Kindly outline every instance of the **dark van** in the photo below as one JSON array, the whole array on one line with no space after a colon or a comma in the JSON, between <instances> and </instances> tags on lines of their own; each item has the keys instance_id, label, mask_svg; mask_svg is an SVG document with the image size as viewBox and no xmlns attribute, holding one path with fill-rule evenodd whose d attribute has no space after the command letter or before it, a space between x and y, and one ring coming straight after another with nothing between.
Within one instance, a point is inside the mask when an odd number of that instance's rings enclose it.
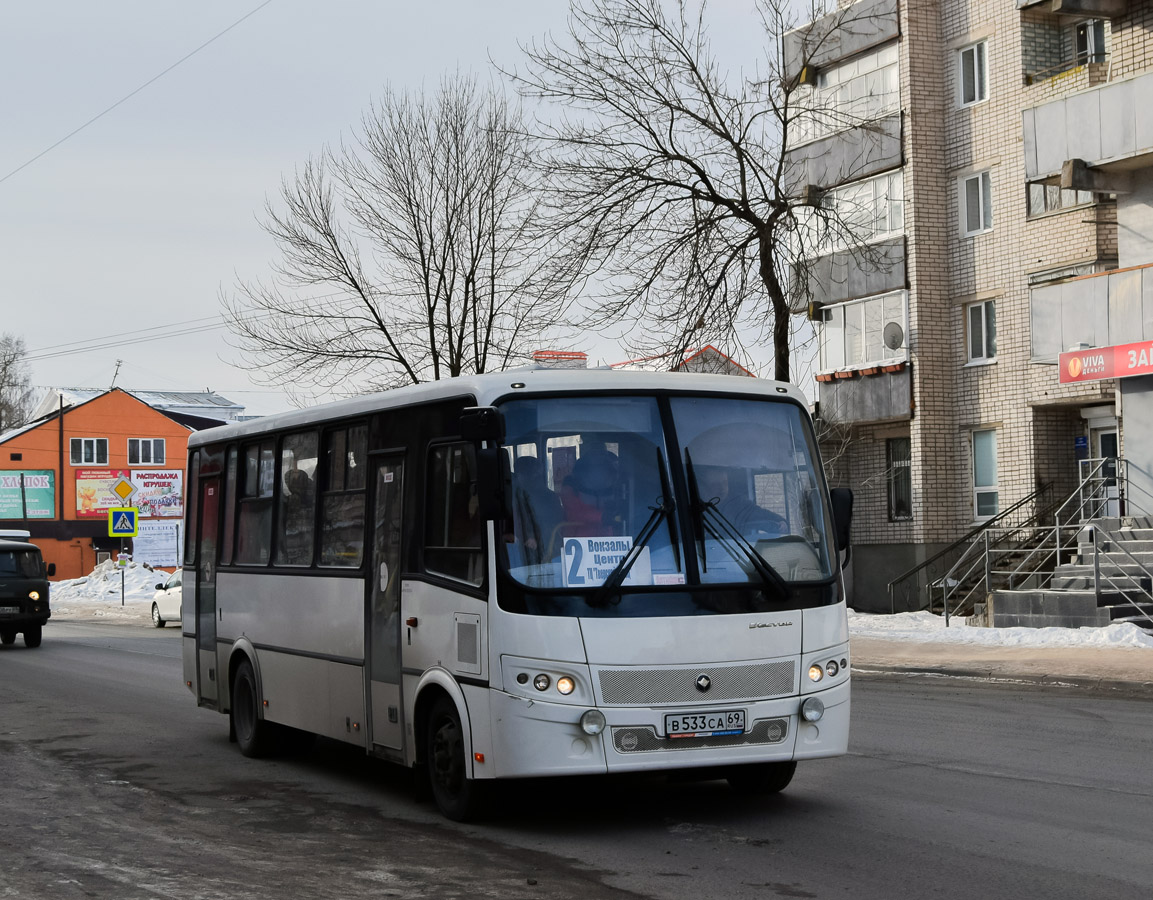
<instances>
[{"instance_id":1,"label":"dark van","mask_svg":"<svg viewBox=\"0 0 1153 900\"><path fill-rule=\"evenodd\" d=\"M25 645L30 648L39 647L42 639L42 627L50 617L48 577L55 574L55 564L45 565L39 548L32 544L21 541L0 539L0 644L9 645L14 642L18 633L23 633Z\"/></svg>"}]
</instances>

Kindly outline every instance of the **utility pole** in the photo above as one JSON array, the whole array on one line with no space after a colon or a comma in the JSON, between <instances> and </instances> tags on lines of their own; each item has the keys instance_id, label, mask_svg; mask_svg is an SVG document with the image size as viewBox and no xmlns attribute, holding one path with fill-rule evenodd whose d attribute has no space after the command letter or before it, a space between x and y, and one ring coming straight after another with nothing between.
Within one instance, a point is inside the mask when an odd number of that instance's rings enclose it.
<instances>
[{"instance_id":1,"label":"utility pole","mask_svg":"<svg viewBox=\"0 0 1153 900\"><path fill-rule=\"evenodd\" d=\"M113 378L109 390L112 390L115 386L116 380L118 376L119 369L123 361L117 358Z\"/></svg>"}]
</instances>

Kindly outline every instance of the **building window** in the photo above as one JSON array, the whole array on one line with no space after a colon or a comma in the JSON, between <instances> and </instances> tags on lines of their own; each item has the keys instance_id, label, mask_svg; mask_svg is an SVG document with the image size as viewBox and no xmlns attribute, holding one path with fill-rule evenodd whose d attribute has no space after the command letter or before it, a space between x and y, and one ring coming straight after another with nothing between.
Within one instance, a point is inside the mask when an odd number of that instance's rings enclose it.
<instances>
[{"instance_id":1,"label":"building window","mask_svg":"<svg viewBox=\"0 0 1153 900\"><path fill-rule=\"evenodd\" d=\"M824 255L839 249L883 239L904 233L903 172L899 170L830 190L821 198L820 211L802 207L797 211L809 255Z\"/></svg>"},{"instance_id":2,"label":"building window","mask_svg":"<svg viewBox=\"0 0 1153 900\"><path fill-rule=\"evenodd\" d=\"M1027 184L1027 214L1032 217L1093 203L1094 197L1092 192L1063 189L1056 185L1049 185L1037 182Z\"/></svg>"},{"instance_id":3,"label":"building window","mask_svg":"<svg viewBox=\"0 0 1153 900\"><path fill-rule=\"evenodd\" d=\"M911 439L907 437L886 439L886 447L888 482L888 521L908 521L912 519L911 495L912 491L911 474Z\"/></svg>"},{"instance_id":4,"label":"building window","mask_svg":"<svg viewBox=\"0 0 1153 900\"><path fill-rule=\"evenodd\" d=\"M128 459L129 465L163 465L166 460L164 439L128 439Z\"/></svg>"},{"instance_id":5,"label":"building window","mask_svg":"<svg viewBox=\"0 0 1153 900\"><path fill-rule=\"evenodd\" d=\"M997 515L999 507L997 481L997 446L995 429L973 431L972 438L972 460L974 507L974 512L977 519L987 519Z\"/></svg>"},{"instance_id":6,"label":"building window","mask_svg":"<svg viewBox=\"0 0 1153 900\"><path fill-rule=\"evenodd\" d=\"M981 41L959 51L960 89L960 105L967 106L987 100L988 94L986 56L987 45L985 41Z\"/></svg>"},{"instance_id":7,"label":"building window","mask_svg":"<svg viewBox=\"0 0 1153 900\"><path fill-rule=\"evenodd\" d=\"M794 144L817 140L846 129L900 112L899 59L898 45L894 43L818 72L817 85L811 88L803 86L796 93L793 121L790 126L790 137Z\"/></svg>"},{"instance_id":8,"label":"building window","mask_svg":"<svg viewBox=\"0 0 1153 900\"><path fill-rule=\"evenodd\" d=\"M837 304L821 310L819 337L819 367L825 371L905 360L907 354L904 340L907 296L906 292L901 291L856 301ZM890 323L896 323L900 329L886 328Z\"/></svg>"},{"instance_id":9,"label":"building window","mask_svg":"<svg viewBox=\"0 0 1153 900\"><path fill-rule=\"evenodd\" d=\"M1074 34L1076 61L1077 65L1105 62L1105 40L1104 21L1097 19L1083 22L1075 26Z\"/></svg>"},{"instance_id":10,"label":"building window","mask_svg":"<svg viewBox=\"0 0 1153 900\"><path fill-rule=\"evenodd\" d=\"M994 359L996 355L996 322L994 301L990 300L967 305L966 310L968 361L973 362L984 362Z\"/></svg>"},{"instance_id":11,"label":"building window","mask_svg":"<svg viewBox=\"0 0 1153 900\"><path fill-rule=\"evenodd\" d=\"M992 226L991 179L989 170L960 179L961 222L963 233L967 236L990 230Z\"/></svg>"},{"instance_id":12,"label":"building window","mask_svg":"<svg viewBox=\"0 0 1153 900\"><path fill-rule=\"evenodd\" d=\"M104 438L71 438L70 443L70 461L72 465L108 465L108 440Z\"/></svg>"}]
</instances>

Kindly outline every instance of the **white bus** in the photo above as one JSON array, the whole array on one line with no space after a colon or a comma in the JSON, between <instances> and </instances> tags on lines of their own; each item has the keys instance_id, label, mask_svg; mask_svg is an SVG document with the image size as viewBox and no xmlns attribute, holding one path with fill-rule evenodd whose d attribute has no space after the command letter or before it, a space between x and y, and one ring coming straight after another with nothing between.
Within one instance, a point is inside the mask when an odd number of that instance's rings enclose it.
<instances>
[{"instance_id":1,"label":"white bus","mask_svg":"<svg viewBox=\"0 0 1153 900\"><path fill-rule=\"evenodd\" d=\"M446 817L463 821L478 814L498 780L574 774L695 770L701 777L723 777L743 791L776 792L788 785L797 761L846 753L850 710L850 656L839 554L847 539L851 494L827 491L804 398L794 387L753 378L690 374L537 369L446 380L203 431L190 437L183 626L185 680L201 706L229 714L232 737L246 757L274 752L304 732L334 738L417 770Z\"/></svg>"}]
</instances>

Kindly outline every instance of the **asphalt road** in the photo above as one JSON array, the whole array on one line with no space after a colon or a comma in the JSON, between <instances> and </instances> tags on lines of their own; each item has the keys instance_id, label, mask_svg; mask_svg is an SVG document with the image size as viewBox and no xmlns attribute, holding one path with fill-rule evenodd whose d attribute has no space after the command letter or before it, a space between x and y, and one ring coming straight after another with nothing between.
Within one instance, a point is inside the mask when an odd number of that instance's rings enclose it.
<instances>
[{"instance_id":1,"label":"asphalt road","mask_svg":"<svg viewBox=\"0 0 1153 900\"><path fill-rule=\"evenodd\" d=\"M1149 811L1153 802L1153 704L1049 688L1028 690L937 679L856 679L850 755L803 765L786 794L765 801L737 796L721 781L669 785L662 780L557 780L519 784L505 792L502 811L485 825L457 826L413 798L406 774L335 742L321 742L304 757L245 760L227 740L227 718L198 708L182 683L177 630L51 622L39 650L18 644L0 650L0 898L347 898L684 898L847 897L883 900L905 897L1146 898L1153 880Z\"/></svg>"}]
</instances>

